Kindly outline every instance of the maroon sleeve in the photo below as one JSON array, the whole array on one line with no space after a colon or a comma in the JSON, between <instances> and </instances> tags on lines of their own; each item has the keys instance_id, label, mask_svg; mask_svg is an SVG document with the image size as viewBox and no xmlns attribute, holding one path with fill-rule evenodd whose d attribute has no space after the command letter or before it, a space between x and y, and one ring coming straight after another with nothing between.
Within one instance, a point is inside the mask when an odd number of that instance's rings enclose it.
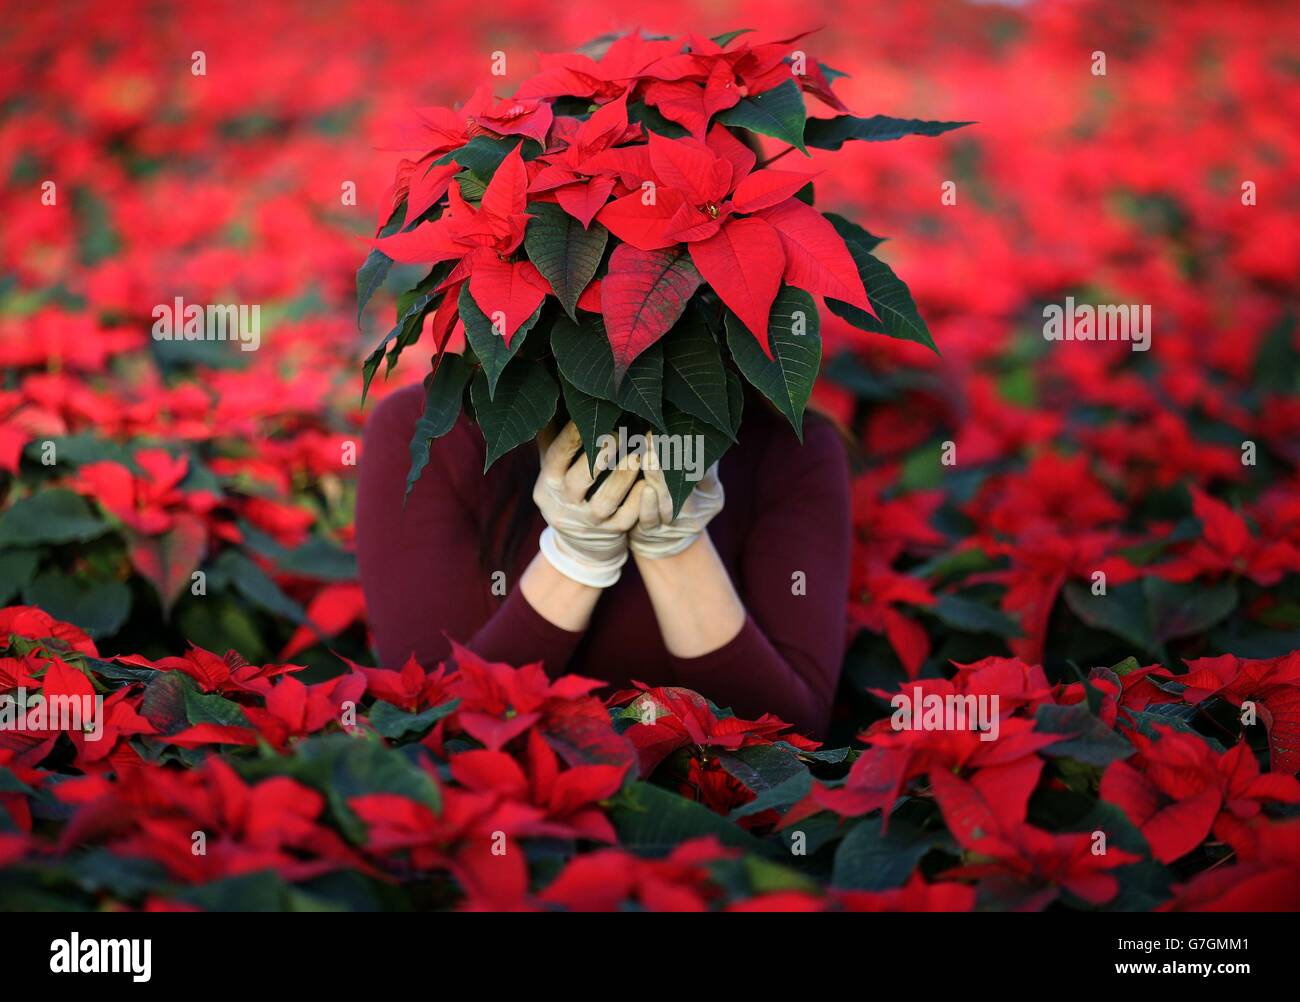
<instances>
[{"instance_id":1,"label":"maroon sleeve","mask_svg":"<svg viewBox=\"0 0 1300 1002\"><path fill-rule=\"evenodd\" d=\"M488 659L519 665L543 659L549 672L562 671L582 635L555 627L533 610L515 585L503 602L491 594L491 576L480 566L478 513L483 491L481 441L463 416L450 434L431 443L429 464L402 507L410 459L409 442L424 405L421 387L400 390L378 405L367 424L359 471L356 515L358 568L378 657L384 666L399 667L413 652L419 662L429 667L448 655L448 636ZM457 477L457 471L472 471L474 476Z\"/></svg>"},{"instance_id":2,"label":"maroon sleeve","mask_svg":"<svg viewBox=\"0 0 1300 1002\"><path fill-rule=\"evenodd\" d=\"M483 625L468 644L471 650L489 660L520 666L541 660L547 673L553 677L563 673L583 633L565 630L542 617L529 603L517 585L497 610Z\"/></svg>"},{"instance_id":3,"label":"maroon sleeve","mask_svg":"<svg viewBox=\"0 0 1300 1002\"><path fill-rule=\"evenodd\" d=\"M809 421L802 448L791 438L789 448L771 450L766 456L753 507L755 515L742 546L743 554L735 584L749 615L739 634L724 647L698 658L673 658L674 676L682 686L698 688L717 703L749 716L772 712L811 737L825 733L841 668L846 638L845 605L849 579L851 520L849 477L845 452L835 429L824 421Z\"/></svg>"}]
</instances>

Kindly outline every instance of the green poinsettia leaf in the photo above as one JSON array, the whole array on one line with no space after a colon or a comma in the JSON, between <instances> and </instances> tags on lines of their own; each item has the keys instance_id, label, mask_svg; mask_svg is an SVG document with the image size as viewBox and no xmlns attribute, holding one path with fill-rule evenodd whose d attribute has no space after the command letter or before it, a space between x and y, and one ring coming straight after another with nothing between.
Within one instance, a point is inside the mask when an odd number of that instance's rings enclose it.
<instances>
[{"instance_id":1,"label":"green poinsettia leaf","mask_svg":"<svg viewBox=\"0 0 1300 1002\"><path fill-rule=\"evenodd\" d=\"M454 698L445 702L416 713L409 712L382 700L377 700L368 715L369 722L376 732L389 740L401 740L408 734L423 734L428 732L435 723L454 712L460 706L460 699Z\"/></svg>"},{"instance_id":2,"label":"green poinsettia leaf","mask_svg":"<svg viewBox=\"0 0 1300 1002\"><path fill-rule=\"evenodd\" d=\"M34 575L40 555L34 550L12 550L7 552L0 552L0 603L7 604L25 587Z\"/></svg>"},{"instance_id":3,"label":"green poinsettia leaf","mask_svg":"<svg viewBox=\"0 0 1300 1002\"><path fill-rule=\"evenodd\" d=\"M849 115L842 115L831 118L809 120L804 133L804 138L809 146L829 150L839 150L846 141L855 140L872 142L896 140L908 136L934 136L975 123L969 122L951 122L896 118L880 115L865 117Z\"/></svg>"},{"instance_id":4,"label":"green poinsettia leaf","mask_svg":"<svg viewBox=\"0 0 1300 1002\"><path fill-rule=\"evenodd\" d=\"M746 379L776 406L787 419L802 442L803 414L820 366L821 350L818 312L813 298L805 291L783 286L773 304L769 320L768 340L773 357L769 359L758 342L735 316L729 312L726 319L727 342L735 362Z\"/></svg>"},{"instance_id":5,"label":"green poinsettia leaf","mask_svg":"<svg viewBox=\"0 0 1300 1002\"><path fill-rule=\"evenodd\" d=\"M578 323L562 316L557 319L551 331L551 347L560 371L575 387L590 395L618 404L620 408L642 417L658 428L664 428L663 405L664 357L662 344L656 343L636 357L629 367L621 384L615 389L613 356L601 317L583 312Z\"/></svg>"},{"instance_id":6,"label":"green poinsettia leaf","mask_svg":"<svg viewBox=\"0 0 1300 1002\"><path fill-rule=\"evenodd\" d=\"M487 183L471 170L465 170L454 175L454 179L457 184L462 197L468 202L479 204L487 188Z\"/></svg>"},{"instance_id":7,"label":"green poinsettia leaf","mask_svg":"<svg viewBox=\"0 0 1300 1002\"><path fill-rule=\"evenodd\" d=\"M855 247L870 254L881 243L886 239L872 234L856 223L840 215L833 213L822 213L842 239L849 245L851 250Z\"/></svg>"},{"instance_id":8,"label":"green poinsettia leaf","mask_svg":"<svg viewBox=\"0 0 1300 1002\"><path fill-rule=\"evenodd\" d=\"M393 794L422 804L436 815L442 811L441 794L436 779L402 749L390 748L377 738L362 738L340 733L313 736L300 742L293 757L275 757L248 763L244 768L246 778L259 779L274 775L286 775L319 791L326 796L335 820L345 835L354 842L363 843L366 837L366 824L351 810L350 803L354 798L371 794Z\"/></svg>"},{"instance_id":9,"label":"green poinsettia leaf","mask_svg":"<svg viewBox=\"0 0 1300 1002\"><path fill-rule=\"evenodd\" d=\"M899 817L890 817L887 829L879 816L860 821L851 828L835 851L831 885L839 889L879 891L903 886L915 870L921 859L932 849L950 840L942 832L925 832Z\"/></svg>"},{"instance_id":10,"label":"green poinsettia leaf","mask_svg":"<svg viewBox=\"0 0 1300 1002\"><path fill-rule=\"evenodd\" d=\"M641 101L628 104L628 117L630 123L640 124L645 131L659 134L669 138L678 138L689 135L689 131L682 126L665 118L658 109Z\"/></svg>"},{"instance_id":11,"label":"green poinsettia leaf","mask_svg":"<svg viewBox=\"0 0 1300 1002\"><path fill-rule=\"evenodd\" d=\"M701 477L713 463L718 461L733 443L729 433L720 430L711 424L676 407L670 402L664 402L665 427L670 445L670 456L663 464L662 472L673 503L673 513L675 517Z\"/></svg>"},{"instance_id":12,"label":"green poinsettia leaf","mask_svg":"<svg viewBox=\"0 0 1300 1002\"><path fill-rule=\"evenodd\" d=\"M924 607L923 611L932 615L945 625L957 631L978 633L983 632L1009 638L1021 635L1021 631L1016 621L997 609L978 601L949 594L940 595L932 606Z\"/></svg>"},{"instance_id":13,"label":"green poinsettia leaf","mask_svg":"<svg viewBox=\"0 0 1300 1002\"><path fill-rule=\"evenodd\" d=\"M743 415L744 399L744 387L740 376L733 370L729 368L726 371L729 408L731 423L731 436L733 441L738 438Z\"/></svg>"},{"instance_id":14,"label":"green poinsettia leaf","mask_svg":"<svg viewBox=\"0 0 1300 1002\"><path fill-rule=\"evenodd\" d=\"M609 816L619 836L619 844L630 851L652 856L667 855L687 839L712 835L725 845L758 855L772 856L781 850L763 841L699 803L663 788L640 780L626 786L610 807Z\"/></svg>"},{"instance_id":15,"label":"green poinsettia leaf","mask_svg":"<svg viewBox=\"0 0 1300 1002\"><path fill-rule=\"evenodd\" d=\"M98 517L80 494L61 488L44 490L16 501L0 517L0 546L30 546L76 542L85 542L100 535L108 529L108 524Z\"/></svg>"},{"instance_id":16,"label":"green poinsettia leaf","mask_svg":"<svg viewBox=\"0 0 1300 1002\"><path fill-rule=\"evenodd\" d=\"M522 323L513 335L509 347L502 335L487 316L482 312L470 293L469 282L462 286L458 302L459 313L465 328L466 339L482 366L487 379L489 395L494 397L498 381L508 362L517 354L524 343L528 332L540 319L543 306L539 305L532 315Z\"/></svg>"},{"instance_id":17,"label":"green poinsettia leaf","mask_svg":"<svg viewBox=\"0 0 1300 1002\"><path fill-rule=\"evenodd\" d=\"M594 276L604 254L609 234L603 226L593 222L587 229L555 203L534 203L527 208L533 218L529 221L525 235L525 249L528 257L550 284L561 305L572 319L577 320L576 303Z\"/></svg>"},{"instance_id":18,"label":"green poinsettia leaf","mask_svg":"<svg viewBox=\"0 0 1300 1002\"><path fill-rule=\"evenodd\" d=\"M356 276L357 302L356 321L359 330L365 308L376 291L383 286L393 263L392 259L378 249L372 249L359 269Z\"/></svg>"},{"instance_id":19,"label":"green poinsettia leaf","mask_svg":"<svg viewBox=\"0 0 1300 1002\"><path fill-rule=\"evenodd\" d=\"M464 389L474 371L462 355L445 354L435 372L425 377L425 396L424 411L416 424L410 445L411 458L404 495L409 495L422 474L428 462L430 446L432 440L446 434L452 429L460 413Z\"/></svg>"},{"instance_id":20,"label":"green poinsettia leaf","mask_svg":"<svg viewBox=\"0 0 1300 1002\"><path fill-rule=\"evenodd\" d=\"M477 421L487 443L484 473L505 453L536 436L555 414L560 388L546 366L520 359L505 367L497 383L497 392L494 396L489 392L486 373L480 368L471 384L471 397Z\"/></svg>"},{"instance_id":21,"label":"green poinsettia leaf","mask_svg":"<svg viewBox=\"0 0 1300 1002\"><path fill-rule=\"evenodd\" d=\"M380 341L363 362L363 384L362 405L364 405L372 380L380 364L393 342L398 341L395 351L397 355L411 342L412 332L417 339L422 325L424 315L433 302L436 294L429 292L414 298L395 324ZM389 357L387 372L391 370L396 359L396 355Z\"/></svg>"},{"instance_id":22,"label":"green poinsettia leaf","mask_svg":"<svg viewBox=\"0 0 1300 1002\"><path fill-rule=\"evenodd\" d=\"M542 151L540 145L533 140L520 137L497 138L485 135L474 136L467 144L435 161L435 165L445 165L454 162L480 179L485 183L489 182L502 162L517 146L521 147L522 160L529 161L540 155Z\"/></svg>"},{"instance_id":23,"label":"green poinsettia leaf","mask_svg":"<svg viewBox=\"0 0 1300 1002\"><path fill-rule=\"evenodd\" d=\"M1089 711L1085 704L1065 705L1043 705L1038 707L1035 714L1035 732L1061 735L1060 740L1042 749L1040 753L1046 756L1071 758L1086 764L1103 767L1132 755L1135 749L1122 735Z\"/></svg>"},{"instance_id":24,"label":"green poinsettia leaf","mask_svg":"<svg viewBox=\"0 0 1300 1002\"><path fill-rule=\"evenodd\" d=\"M712 37L711 40L719 46L724 48L732 41L736 38L745 34L753 32L756 29L748 28L742 28L726 32Z\"/></svg>"},{"instance_id":25,"label":"green poinsettia leaf","mask_svg":"<svg viewBox=\"0 0 1300 1002\"><path fill-rule=\"evenodd\" d=\"M221 553L216 562L209 567L208 584L210 589L228 587L257 607L276 616L282 616L298 624L306 623L305 610L298 602L285 593L270 575L254 560L237 550L227 549Z\"/></svg>"},{"instance_id":26,"label":"green poinsettia leaf","mask_svg":"<svg viewBox=\"0 0 1300 1002\"><path fill-rule=\"evenodd\" d=\"M729 405L726 373L717 341L697 309L691 309L664 339L664 396L676 406L734 437Z\"/></svg>"},{"instance_id":27,"label":"green poinsettia leaf","mask_svg":"<svg viewBox=\"0 0 1300 1002\"><path fill-rule=\"evenodd\" d=\"M1063 590L1067 605L1083 623L1091 627L1111 633L1150 654L1160 655L1164 644L1171 640L1206 632L1229 615L1240 600L1234 581L1174 583L1151 577L1111 587L1104 595L1095 595L1087 584L1069 581Z\"/></svg>"},{"instance_id":28,"label":"green poinsettia leaf","mask_svg":"<svg viewBox=\"0 0 1300 1002\"><path fill-rule=\"evenodd\" d=\"M134 600L131 590L124 582L116 580L87 580L83 575L67 574L55 569L48 569L37 574L23 589L23 600L25 604L39 607L57 619L79 626L94 638L107 637L117 632L128 619Z\"/></svg>"},{"instance_id":29,"label":"green poinsettia leaf","mask_svg":"<svg viewBox=\"0 0 1300 1002\"><path fill-rule=\"evenodd\" d=\"M845 241L856 264L869 300L876 313L876 317L850 304L827 297L826 304L832 312L859 329L921 344L936 354L940 354L924 320L920 315L907 286L889 266L851 241Z\"/></svg>"},{"instance_id":30,"label":"green poinsettia leaf","mask_svg":"<svg viewBox=\"0 0 1300 1002\"><path fill-rule=\"evenodd\" d=\"M779 86L755 96L744 98L733 107L717 114L716 119L727 126L744 128L786 142L807 154L804 136L807 119L803 95L797 83L792 78Z\"/></svg>"},{"instance_id":31,"label":"green poinsettia leaf","mask_svg":"<svg viewBox=\"0 0 1300 1002\"><path fill-rule=\"evenodd\" d=\"M560 383L567 410L578 429L590 470L595 473L595 461L598 454L597 442L602 436L613 432L623 411L617 404L589 394L576 387L560 372Z\"/></svg>"}]
</instances>

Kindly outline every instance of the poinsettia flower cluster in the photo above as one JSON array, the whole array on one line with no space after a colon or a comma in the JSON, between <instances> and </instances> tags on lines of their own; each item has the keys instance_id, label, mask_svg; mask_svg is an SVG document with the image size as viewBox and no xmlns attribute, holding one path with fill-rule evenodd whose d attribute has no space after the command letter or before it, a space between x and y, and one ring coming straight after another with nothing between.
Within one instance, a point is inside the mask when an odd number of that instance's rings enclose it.
<instances>
[{"instance_id":1,"label":"poinsettia flower cluster","mask_svg":"<svg viewBox=\"0 0 1300 1002\"><path fill-rule=\"evenodd\" d=\"M709 425L714 438L734 439L740 415L731 416L722 369L736 369L784 411L798 434L820 354L819 319L812 295L860 329L934 344L900 280L870 252L879 241L857 226L813 209L814 173L769 166L790 151L840 147L846 138L892 139L945 132L966 123L856 117L833 92L826 69L799 47L802 37L752 44L744 31L708 37L650 38L634 31L611 42L600 55L547 56L539 73L520 82L513 97L498 100L484 87L460 108L420 108L392 146L419 156L402 159L383 203L373 250L358 272L359 315L394 263L435 266L406 296L410 307L364 362L365 388L385 355L389 369L431 315L435 376L459 332L467 347L443 378L429 380L428 394L441 410L459 411L467 382L492 460L520 443L520 427L505 433L490 412L552 417L560 388L573 400L561 346L536 346L566 316L608 346L613 388L594 392L617 405L619 384L636 361L661 342L671 353L699 322L728 334L728 346L693 341L709 357L682 374L688 391L667 402L658 380L641 386L655 430L663 434L682 417ZM442 426L412 443L412 481L423 472L419 457ZM840 113L831 119L808 119L804 94ZM760 160L762 141L784 140L785 150ZM530 358L510 362L532 330ZM591 425L583 420L587 448L595 448Z\"/></svg>"}]
</instances>

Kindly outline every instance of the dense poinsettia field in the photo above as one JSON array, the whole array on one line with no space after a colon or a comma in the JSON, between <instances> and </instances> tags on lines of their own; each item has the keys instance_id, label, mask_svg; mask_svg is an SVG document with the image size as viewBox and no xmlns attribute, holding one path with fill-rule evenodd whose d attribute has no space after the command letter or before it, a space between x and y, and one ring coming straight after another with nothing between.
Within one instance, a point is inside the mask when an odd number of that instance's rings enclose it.
<instances>
[{"instance_id":1,"label":"dense poinsettia field","mask_svg":"<svg viewBox=\"0 0 1300 1002\"><path fill-rule=\"evenodd\" d=\"M816 206L888 238L869 252L903 277L941 351L854 328L849 310L820 310L821 371L811 402L840 422L855 444L854 559L844 683L830 738L818 745L774 719L745 720L685 689L612 692L591 680L484 662L460 648L444 666L373 665L351 550L353 485L364 415L356 363L370 357L372 399L427 372L406 362L383 377L385 312L424 358L444 339L437 310L405 329L424 270L395 263L358 328L356 266L393 209L394 142L415 106L465 106L485 121L551 95L514 93L558 52L623 25L595 5L441 4L425 8L375 1L330 7L55 3L12 20L0 43L0 627L0 908L487 908L1130 909L1293 908L1300 899L1300 368L1295 307L1300 276L1300 90L1288 41L1299 27L1294 9L1191 4L889 5L850 17L834 5L640 3L645 34L714 36L744 23L758 45L825 23L805 44L833 73L833 98L859 113L980 124L940 136L783 154L778 170L813 174ZM591 129L547 160L557 212L599 219L622 180L590 166L623 136ZM176 303L258 304L259 343L153 337L156 309ZM1150 306L1149 344L1044 338L1044 318L1068 303ZM889 700L896 695L999 697L995 731L899 729ZM709 78L638 95L696 140ZM472 202L475 169L455 157L436 178ZM734 175L712 204L748 220ZM756 165L788 145L758 132ZM70 711L98 705L92 728Z\"/></svg>"},{"instance_id":2,"label":"dense poinsettia field","mask_svg":"<svg viewBox=\"0 0 1300 1002\"><path fill-rule=\"evenodd\" d=\"M1276 908L1294 905L1300 884L1294 849L1300 822L1269 815L1300 804L1300 786L1283 754L1266 773L1231 722L1243 700L1284 707L1300 683L1300 655L1268 660L1198 658L1183 676L1129 662L1062 686L1017 659L990 657L919 685L927 695L998 693L1002 714L992 742L972 730L896 730L883 718L861 735L867 750L824 749L773 717L742 720L686 688L644 687L597 699L601 681L486 662L461 647L432 672L411 661L398 670L357 666L332 681L304 685L294 665L257 665L193 647L182 657L101 656L86 633L31 606L0 611L2 684L32 694L4 711L26 716L4 748L1 799L11 830L0 835L8 907L89 906L105 900L153 909L398 907L541 908L968 910L981 907L1040 909L1054 902L1113 908ZM1177 883L1176 861L1215 856L1208 839L1236 858ZM1218 739L1188 723L1204 717Z\"/></svg>"}]
</instances>

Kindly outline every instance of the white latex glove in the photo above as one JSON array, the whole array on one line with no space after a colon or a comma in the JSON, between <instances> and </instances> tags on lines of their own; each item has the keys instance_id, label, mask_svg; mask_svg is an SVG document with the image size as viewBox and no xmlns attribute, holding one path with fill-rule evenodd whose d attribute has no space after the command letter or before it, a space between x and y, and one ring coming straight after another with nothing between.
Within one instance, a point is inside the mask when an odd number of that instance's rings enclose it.
<instances>
[{"instance_id":1,"label":"white latex glove","mask_svg":"<svg viewBox=\"0 0 1300 1002\"><path fill-rule=\"evenodd\" d=\"M617 582L628 554L628 532L639 517L645 484L637 481L641 457L632 455L624 466L611 472L589 501L584 498L594 481L587 462L576 425L570 421L548 445L538 440L543 450L540 472L533 491L533 499L548 525L539 539L540 550L550 564L564 576L591 587L606 588ZM609 464L613 453L611 449L602 452L596 463L597 474Z\"/></svg>"},{"instance_id":2,"label":"white latex glove","mask_svg":"<svg viewBox=\"0 0 1300 1002\"><path fill-rule=\"evenodd\" d=\"M704 531L709 521L723 509L725 497L715 462L696 485L675 520L672 515L672 501L662 472L648 463L644 474L647 487L640 497L639 517L629 536L630 549L638 556L653 559L659 559L680 553L692 544Z\"/></svg>"}]
</instances>

